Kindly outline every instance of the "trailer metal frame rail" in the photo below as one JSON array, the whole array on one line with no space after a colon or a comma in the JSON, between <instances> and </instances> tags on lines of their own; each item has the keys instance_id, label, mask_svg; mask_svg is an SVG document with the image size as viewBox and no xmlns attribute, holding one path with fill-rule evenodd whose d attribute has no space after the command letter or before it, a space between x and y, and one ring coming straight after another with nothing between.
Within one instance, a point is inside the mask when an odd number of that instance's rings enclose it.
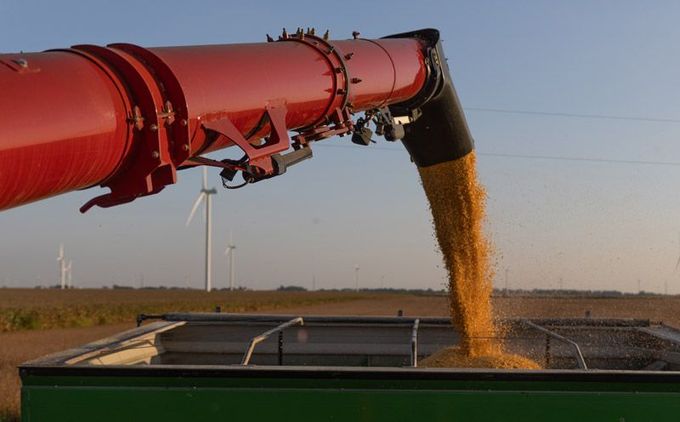
<instances>
[{"instance_id":1,"label":"trailer metal frame rail","mask_svg":"<svg viewBox=\"0 0 680 422\"><path fill-rule=\"evenodd\" d=\"M544 333L548 336L556 339L570 345L574 348L577 364L579 368L584 370L588 370L586 363L579 345L574 341L545 328L528 320L521 321L528 326L539 331ZM549 343L547 343L547 348L549 351Z\"/></svg>"}]
</instances>

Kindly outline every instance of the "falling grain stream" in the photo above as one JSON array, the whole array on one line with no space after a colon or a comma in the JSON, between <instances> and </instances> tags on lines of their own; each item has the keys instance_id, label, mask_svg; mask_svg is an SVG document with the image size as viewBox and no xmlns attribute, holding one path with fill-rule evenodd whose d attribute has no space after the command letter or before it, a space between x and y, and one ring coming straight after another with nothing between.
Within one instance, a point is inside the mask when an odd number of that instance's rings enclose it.
<instances>
[{"instance_id":1,"label":"falling grain stream","mask_svg":"<svg viewBox=\"0 0 680 422\"><path fill-rule=\"evenodd\" d=\"M498 338L498 330L494 323L491 301L493 270L490 260L491 246L483 231L485 216L486 192L477 179L475 154L473 152L459 159L427 167L420 167L419 171L423 187L430 205L435 233L448 275L449 306L453 325L461 335L461 345L440 350L422 362L422 366L441 367L477 367L534 369L539 367L537 363L520 356L504 353L502 341Z\"/></svg>"}]
</instances>

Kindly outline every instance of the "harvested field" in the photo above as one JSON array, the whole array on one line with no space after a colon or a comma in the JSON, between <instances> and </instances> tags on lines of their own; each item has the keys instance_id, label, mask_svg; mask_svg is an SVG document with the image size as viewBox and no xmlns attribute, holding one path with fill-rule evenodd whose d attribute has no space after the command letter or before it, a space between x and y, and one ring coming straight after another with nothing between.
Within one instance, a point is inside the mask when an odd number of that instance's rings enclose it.
<instances>
[{"instance_id":1,"label":"harvested field","mask_svg":"<svg viewBox=\"0 0 680 422\"><path fill-rule=\"evenodd\" d=\"M680 328L680 296L629 296L617 298L593 297L528 297L497 297L492 300L495 313L500 318L549 318L572 317L584 317L588 311L592 318L640 318L663 322Z\"/></svg>"},{"instance_id":2,"label":"harvested field","mask_svg":"<svg viewBox=\"0 0 680 422\"><path fill-rule=\"evenodd\" d=\"M492 305L497 318L539 318L584 317L588 310L592 318L641 318L664 322L670 325L680 327L680 296L631 296L616 298L586 297L548 297L512 296L510 297L492 297ZM449 316L449 308L446 296L387 295L379 298L360 299L345 303L334 303L318 306L295 307L283 309L284 313L327 315L396 315L399 309L409 316Z\"/></svg>"},{"instance_id":3,"label":"harvested field","mask_svg":"<svg viewBox=\"0 0 680 422\"><path fill-rule=\"evenodd\" d=\"M215 291L210 293L194 290L97 290L93 289L71 290L25 289L1 289L0 294L0 332L39 329L97 326L132 321L137 314L194 311L212 311L219 305L223 312L255 312L266 309L271 311L286 307L343 302L366 296L350 292L281 292Z\"/></svg>"}]
</instances>

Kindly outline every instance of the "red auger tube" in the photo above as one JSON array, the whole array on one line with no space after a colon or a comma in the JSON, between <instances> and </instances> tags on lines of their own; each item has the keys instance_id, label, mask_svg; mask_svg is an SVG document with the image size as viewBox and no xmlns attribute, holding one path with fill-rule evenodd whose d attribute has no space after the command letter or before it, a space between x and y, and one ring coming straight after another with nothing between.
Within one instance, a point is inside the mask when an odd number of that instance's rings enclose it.
<instances>
[{"instance_id":1,"label":"red auger tube","mask_svg":"<svg viewBox=\"0 0 680 422\"><path fill-rule=\"evenodd\" d=\"M249 183L283 173L287 167L311 154L310 142L332 136L354 133L357 129L352 114L368 110L372 116L390 115L388 106L410 103L425 96L434 74L430 53L434 48L432 41L413 32L405 37L371 40L359 38L335 41L300 30L263 43L149 48L128 44L114 44L107 46L79 45L40 53L0 54L0 211L69 191L100 185L111 191L86 203L82 212L95 205L108 207L153 194L176 182L178 169L201 164L221 167L229 180L240 170ZM209 160L203 154L236 145L245 152L243 160ZM295 155L284 154L292 147Z\"/></svg>"}]
</instances>

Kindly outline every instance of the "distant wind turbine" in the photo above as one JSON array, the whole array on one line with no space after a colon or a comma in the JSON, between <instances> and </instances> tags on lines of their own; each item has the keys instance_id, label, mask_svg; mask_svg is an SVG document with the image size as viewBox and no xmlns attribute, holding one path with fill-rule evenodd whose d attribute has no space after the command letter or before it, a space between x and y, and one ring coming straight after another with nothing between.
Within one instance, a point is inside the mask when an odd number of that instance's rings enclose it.
<instances>
[{"instance_id":1,"label":"distant wind turbine","mask_svg":"<svg viewBox=\"0 0 680 422\"><path fill-rule=\"evenodd\" d=\"M230 232L230 239L224 254L228 257L229 267L229 290L233 291L235 286L235 254L236 246L233 241L233 232Z\"/></svg>"},{"instance_id":2,"label":"distant wind turbine","mask_svg":"<svg viewBox=\"0 0 680 422\"><path fill-rule=\"evenodd\" d=\"M60 288L65 290L66 286L66 265L64 253L64 246L61 242L59 246L59 251L57 261L59 265L60 279Z\"/></svg>"},{"instance_id":3,"label":"distant wind turbine","mask_svg":"<svg viewBox=\"0 0 680 422\"><path fill-rule=\"evenodd\" d=\"M359 274L360 266L357 264L354 269L355 271L355 291L359 291Z\"/></svg>"},{"instance_id":4,"label":"distant wind turbine","mask_svg":"<svg viewBox=\"0 0 680 422\"><path fill-rule=\"evenodd\" d=\"M212 288L211 277L211 272L212 268L211 264L212 252L211 236L212 226L212 204L211 195L218 194L215 188L208 189L207 184L207 168L203 166L203 175L202 188L199 195L194 203L186 222L186 226L189 225L202 201L205 200L205 223L206 221L205 235L205 291L210 292Z\"/></svg>"},{"instance_id":5,"label":"distant wind turbine","mask_svg":"<svg viewBox=\"0 0 680 422\"><path fill-rule=\"evenodd\" d=\"M675 271L679 271L678 270L680 267L680 251L679 254L678 258L676 262ZM680 246L680 231L679 233L679 248Z\"/></svg>"}]
</instances>

